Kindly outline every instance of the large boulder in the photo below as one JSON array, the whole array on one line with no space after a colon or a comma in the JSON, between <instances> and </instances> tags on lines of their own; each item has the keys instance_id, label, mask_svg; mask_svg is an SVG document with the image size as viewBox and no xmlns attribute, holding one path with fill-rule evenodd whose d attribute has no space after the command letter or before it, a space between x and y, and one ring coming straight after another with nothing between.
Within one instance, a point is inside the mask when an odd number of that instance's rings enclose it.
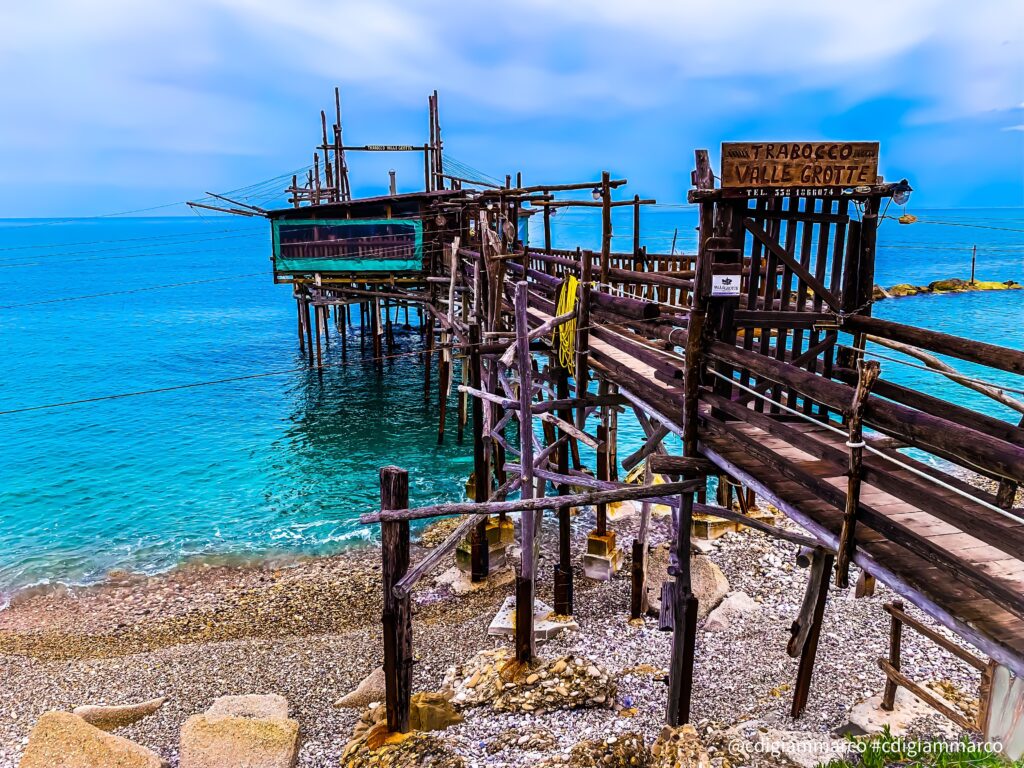
<instances>
[{"instance_id":1,"label":"large boulder","mask_svg":"<svg viewBox=\"0 0 1024 768\"><path fill-rule=\"evenodd\" d=\"M886 292L890 297L902 297L911 296L927 292L929 288L906 283L902 283L889 287Z\"/></svg>"},{"instance_id":2,"label":"large boulder","mask_svg":"<svg viewBox=\"0 0 1024 768\"><path fill-rule=\"evenodd\" d=\"M288 717L288 702L279 695L248 695L244 696L227 696L217 699L205 713L192 716L184 723L181 732L180 768L294 768L298 753L298 723Z\"/></svg>"},{"instance_id":3,"label":"large boulder","mask_svg":"<svg viewBox=\"0 0 1024 768\"><path fill-rule=\"evenodd\" d=\"M971 286L968 281L958 278L950 278L941 280L934 281L928 284L928 291L936 293L956 292L969 290Z\"/></svg>"},{"instance_id":4,"label":"large boulder","mask_svg":"<svg viewBox=\"0 0 1024 768\"><path fill-rule=\"evenodd\" d=\"M733 625L740 616L759 611L761 606L744 592L740 591L731 593L725 597L719 605L709 614L704 627L706 631L713 632L722 631Z\"/></svg>"},{"instance_id":5,"label":"large boulder","mask_svg":"<svg viewBox=\"0 0 1024 768\"><path fill-rule=\"evenodd\" d=\"M878 695L870 697L854 706L851 711L849 721L862 732L869 734L882 733L886 728L893 736L902 737L914 730L915 721L925 718L932 718L929 723L940 721L935 715L935 711L905 688L899 687L896 692L893 710L888 711L881 708L882 696ZM947 721L942 721L942 727L947 732L941 735L956 739L956 728ZM955 711L956 707L950 703L951 708Z\"/></svg>"},{"instance_id":6,"label":"large boulder","mask_svg":"<svg viewBox=\"0 0 1024 768\"><path fill-rule=\"evenodd\" d=\"M510 649L502 648L482 652L464 664L448 669L443 686L454 691L454 706L465 708L489 703L499 711L542 713L547 710L613 706L617 688L612 674L595 662L582 657L566 656L546 661L537 660L529 664L519 663Z\"/></svg>"},{"instance_id":7,"label":"large boulder","mask_svg":"<svg viewBox=\"0 0 1024 768\"><path fill-rule=\"evenodd\" d=\"M693 592L698 601L698 618L703 619L718 605L729 591L729 583L724 573L711 559L703 555L691 556L691 583ZM665 543L651 549L648 559L648 574L647 578L649 610L654 614L661 610L661 584L673 578L668 575L669 557L669 545Z\"/></svg>"},{"instance_id":8,"label":"large boulder","mask_svg":"<svg viewBox=\"0 0 1024 768\"><path fill-rule=\"evenodd\" d=\"M136 704L111 706L95 705L86 705L77 707L73 710L73 714L77 715L92 725L106 731L130 725L154 713L163 706L167 700L166 696L153 699Z\"/></svg>"},{"instance_id":9,"label":"large boulder","mask_svg":"<svg viewBox=\"0 0 1024 768\"><path fill-rule=\"evenodd\" d=\"M340 708L348 708L363 709L372 703L384 701L386 696L386 679L382 667L378 667L361 681L355 689L337 701L334 706Z\"/></svg>"},{"instance_id":10,"label":"large boulder","mask_svg":"<svg viewBox=\"0 0 1024 768\"><path fill-rule=\"evenodd\" d=\"M78 716L67 712L51 711L41 716L30 734L28 743L20 763L20 768L167 768L168 763L153 751L122 737L97 728Z\"/></svg>"},{"instance_id":11,"label":"large boulder","mask_svg":"<svg viewBox=\"0 0 1024 768\"><path fill-rule=\"evenodd\" d=\"M638 733L628 732L618 735L613 735L580 742L573 746L568 756L568 760L546 761L540 765L544 768L555 768L555 766L567 766L567 768L590 768L598 766L602 768L633 768L637 766L649 766L652 753L645 743L643 736Z\"/></svg>"},{"instance_id":12,"label":"large boulder","mask_svg":"<svg viewBox=\"0 0 1024 768\"><path fill-rule=\"evenodd\" d=\"M433 735L415 731L405 734L386 734L386 725L377 725L348 743L341 758L340 764L342 768L367 768L427 766L431 768L467 768L464 759L455 753L448 744Z\"/></svg>"},{"instance_id":13,"label":"large boulder","mask_svg":"<svg viewBox=\"0 0 1024 768\"><path fill-rule=\"evenodd\" d=\"M448 695L434 692L418 692L411 697L410 708L410 729L418 731L434 731L441 730L463 721L463 717L453 706Z\"/></svg>"},{"instance_id":14,"label":"large boulder","mask_svg":"<svg viewBox=\"0 0 1024 768\"><path fill-rule=\"evenodd\" d=\"M215 717L235 717L255 719L284 719L288 717L288 703L284 696L277 694L249 694L223 696L215 699L205 714Z\"/></svg>"}]
</instances>

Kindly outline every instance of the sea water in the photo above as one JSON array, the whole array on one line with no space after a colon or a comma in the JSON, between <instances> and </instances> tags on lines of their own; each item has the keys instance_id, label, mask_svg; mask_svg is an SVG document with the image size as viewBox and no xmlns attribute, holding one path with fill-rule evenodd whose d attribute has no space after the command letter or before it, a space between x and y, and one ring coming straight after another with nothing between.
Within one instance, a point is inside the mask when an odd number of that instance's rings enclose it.
<instances>
[{"instance_id":1,"label":"sea water","mask_svg":"<svg viewBox=\"0 0 1024 768\"><path fill-rule=\"evenodd\" d=\"M188 558L238 558L330 553L375 535L356 518L378 506L377 468L396 463L409 471L412 504L460 500L472 465L470 433L462 446L456 444L454 396L450 402L445 444L437 445L436 369L426 404L416 313L395 318L396 350L378 375L368 337L362 346L358 325L348 329L348 364L341 366L341 342L333 328L324 372L310 371L298 346L295 307L288 287L271 282L268 227L262 219L222 217L116 218L0 221L0 474L0 600L18 588L45 582L89 583L116 568L151 572L175 566ZM879 234L877 282L883 285L970 276L972 246L977 246L977 279L1024 281L1024 210L916 211L921 222L906 227L887 218ZM1024 290L883 300L873 308L876 316L1024 349ZM644 209L642 243L654 252L694 249L695 210L683 205ZM883 360L885 376L1012 421L1012 412L933 374ZM599 246L600 216L589 210L562 210L552 220L556 247ZM631 249L630 211L616 210L614 250ZM955 361L960 369L1020 388L1020 378ZM622 455L640 444L639 429L624 416L621 427ZM158 389L165 391L110 399L99 398Z\"/></svg>"}]
</instances>

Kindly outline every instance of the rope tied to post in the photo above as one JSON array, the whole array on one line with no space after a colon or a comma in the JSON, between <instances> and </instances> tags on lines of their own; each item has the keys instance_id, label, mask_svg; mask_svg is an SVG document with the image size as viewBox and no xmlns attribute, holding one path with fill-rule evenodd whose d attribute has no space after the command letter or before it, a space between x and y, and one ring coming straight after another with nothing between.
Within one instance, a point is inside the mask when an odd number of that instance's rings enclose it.
<instances>
[{"instance_id":1,"label":"rope tied to post","mask_svg":"<svg viewBox=\"0 0 1024 768\"><path fill-rule=\"evenodd\" d=\"M571 375L575 375L575 346L577 321L574 317L552 331L553 335L557 332L558 338L559 362ZM558 297L556 312L556 316L564 315L575 310L578 302L578 279L571 275L567 275L564 281ZM554 338L551 345L554 346Z\"/></svg>"}]
</instances>

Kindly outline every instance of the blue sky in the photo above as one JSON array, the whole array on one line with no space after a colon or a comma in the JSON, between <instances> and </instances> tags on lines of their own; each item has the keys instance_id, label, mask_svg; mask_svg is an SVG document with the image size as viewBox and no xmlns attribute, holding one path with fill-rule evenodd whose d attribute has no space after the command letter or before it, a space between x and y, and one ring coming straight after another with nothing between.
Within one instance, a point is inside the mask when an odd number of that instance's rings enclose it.
<instances>
[{"instance_id":1,"label":"blue sky","mask_svg":"<svg viewBox=\"0 0 1024 768\"><path fill-rule=\"evenodd\" d=\"M426 93L439 89L447 153L496 177L521 169L527 182L589 180L606 168L630 180L629 191L671 202L684 200L695 147L717 148L723 140L881 140L881 171L889 179L910 178L918 207L1024 205L1024 7L1019 0L860 2L722 0L712 3L593 0L416 3L301 0L34 0L1 9L0 216L85 215L148 207L250 184L306 165L319 134L319 109L330 106L334 84L342 88L348 142L422 142L426 136ZM356 194L381 192L390 166L397 166L400 187L412 188L422 177L415 164L376 157L352 163Z\"/></svg>"}]
</instances>

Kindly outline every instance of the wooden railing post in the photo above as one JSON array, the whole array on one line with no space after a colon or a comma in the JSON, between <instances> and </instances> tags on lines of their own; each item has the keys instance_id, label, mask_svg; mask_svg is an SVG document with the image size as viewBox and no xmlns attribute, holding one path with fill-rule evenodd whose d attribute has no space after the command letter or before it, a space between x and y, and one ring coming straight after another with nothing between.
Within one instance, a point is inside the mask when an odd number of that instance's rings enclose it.
<instances>
[{"instance_id":1,"label":"wooden railing post","mask_svg":"<svg viewBox=\"0 0 1024 768\"><path fill-rule=\"evenodd\" d=\"M574 370L575 378L575 397L584 398L587 394L589 378L588 365L589 352L590 306L593 255L592 251L586 250L581 253L581 275L578 287L576 355ZM576 414L576 427L583 430L586 419L586 406L581 401Z\"/></svg>"},{"instance_id":2,"label":"wooden railing post","mask_svg":"<svg viewBox=\"0 0 1024 768\"><path fill-rule=\"evenodd\" d=\"M862 427L863 417L869 393L879 376L880 367L878 362L860 359L858 363L858 381L847 420L848 432L847 446L849 453L848 472L848 484L843 522L841 530L836 563L836 587L843 589L849 587L849 568L853 558L856 543L855 538L859 499L863 470L863 450L865 446Z\"/></svg>"},{"instance_id":3,"label":"wooden railing post","mask_svg":"<svg viewBox=\"0 0 1024 768\"><path fill-rule=\"evenodd\" d=\"M889 654L889 663L895 670L899 671L901 667L901 655L902 621L894 613L891 620ZM881 708L886 711L892 711L894 707L897 685L891 677L887 676L881 704ZM893 601L893 607L901 612L905 609L902 601Z\"/></svg>"},{"instance_id":4,"label":"wooden railing post","mask_svg":"<svg viewBox=\"0 0 1024 768\"><path fill-rule=\"evenodd\" d=\"M600 258L599 273L601 286L607 285L609 276L612 231L610 175L608 171L603 171L601 185L602 215L602 246Z\"/></svg>"},{"instance_id":5,"label":"wooden railing post","mask_svg":"<svg viewBox=\"0 0 1024 768\"><path fill-rule=\"evenodd\" d=\"M640 257L640 197L638 194L634 196L633 207L633 248L634 266Z\"/></svg>"},{"instance_id":6,"label":"wooden railing post","mask_svg":"<svg viewBox=\"0 0 1024 768\"><path fill-rule=\"evenodd\" d=\"M386 693L386 710L388 731L406 733L409 729L409 720L412 680L412 652L411 599L409 594L399 598L394 595L394 587L408 571L410 537L408 521L386 521L381 523L384 603L382 619L384 639L384 666ZM381 510L399 510L408 508L408 472L397 467L389 466L380 469Z\"/></svg>"},{"instance_id":7,"label":"wooden railing post","mask_svg":"<svg viewBox=\"0 0 1024 768\"><path fill-rule=\"evenodd\" d=\"M999 483L996 494L996 503L1000 508L1008 510L1013 508L1019 486L1016 482L1003 478ZM1024 429L1024 417L1021 418L1018 426Z\"/></svg>"}]
</instances>

